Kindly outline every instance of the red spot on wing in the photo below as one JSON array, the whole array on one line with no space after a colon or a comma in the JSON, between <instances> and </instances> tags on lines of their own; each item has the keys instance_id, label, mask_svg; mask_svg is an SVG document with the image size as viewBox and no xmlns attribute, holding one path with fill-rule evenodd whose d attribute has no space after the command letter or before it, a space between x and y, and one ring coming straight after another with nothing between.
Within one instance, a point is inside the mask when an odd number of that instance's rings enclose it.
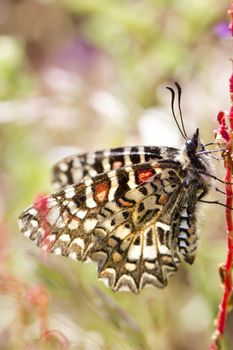
<instances>
[{"instance_id":1,"label":"red spot on wing","mask_svg":"<svg viewBox=\"0 0 233 350\"><path fill-rule=\"evenodd\" d=\"M109 188L110 190L108 182L104 181L106 182L99 183L94 185L94 198L97 203L101 203L107 200L108 198Z\"/></svg>"},{"instance_id":2,"label":"red spot on wing","mask_svg":"<svg viewBox=\"0 0 233 350\"><path fill-rule=\"evenodd\" d=\"M33 205L36 210L37 210L39 215L39 219L40 227L44 230L44 234L43 237L40 242L43 246L46 246L46 251L50 251L51 249L52 243L48 238L49 233L50 235L51 227L47 220L47 216L49 211L48 204L48 199L47 197L43 195L39 195L36 200L35 200Z\"/></svg>"},{"instance_id":3,"label":"red spot on wing","mask_svg":"<svg viewBox=\"0 0 233 350\"><path fill-rule=\"evenodd\" d=\"M138 170L136 175L137 181L137 183L142 183L146 181L152 177L155 173L154 169L150 168L151 169L144 169Z\"/></svg>"},{"instance_id":4,"label":"red spot on wing","mask_svg":"<svg viewBox=\"0 0 233 350\"><path fill-rule=\"evenodd\" d=\"M44 195L39 195L35 201L34 202L34 208L38 210L40 214L45 213L47 213L48 210L47 205L47 197Z\"/></svg>"}]
</instances>

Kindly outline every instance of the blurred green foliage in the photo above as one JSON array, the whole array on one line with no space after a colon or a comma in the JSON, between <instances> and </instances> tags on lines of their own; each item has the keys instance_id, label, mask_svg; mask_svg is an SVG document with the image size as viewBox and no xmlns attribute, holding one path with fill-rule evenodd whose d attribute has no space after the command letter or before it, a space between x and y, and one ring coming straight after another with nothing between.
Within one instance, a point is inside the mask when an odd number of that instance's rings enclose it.
<instances>
[{"instance_id":1,"label":"blurred green foliage","mask_svg":"<svg viewBox=\"0 0 233 350\"><path fill-rule=\"evenodd\" d=\"M28 73L26 73L25 66L25 55L24 48L21 42L16 38L8 36L1 36L0 39L0 100L6 100L19 97L29 92L32 86L32 81L33 81Z\"/></svg>"}]
</instances>

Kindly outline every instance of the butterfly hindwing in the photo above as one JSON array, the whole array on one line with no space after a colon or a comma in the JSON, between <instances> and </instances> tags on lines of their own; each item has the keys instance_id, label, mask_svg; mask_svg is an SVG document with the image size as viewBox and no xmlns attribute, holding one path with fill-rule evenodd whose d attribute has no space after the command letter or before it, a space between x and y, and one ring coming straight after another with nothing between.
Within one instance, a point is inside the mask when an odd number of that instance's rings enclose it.
<instances>
[{"instance_id":1,"label":"butterfly hindwing","mask_svg":"<svg viewBox=\"0 0 233 350\"><path fill-rule=\"evenodd\" d=\"M133 190L126 193L125 198L133 198L137 199L137 204L132 209L130 219L120 222L117 228L110 229L109 225L113 217L115 217L113 207L111 209L113 212L97 225L96 230L99 225L102 231L105 227L102 240L92 249L92 255L97 253L105 259L99 267L99 276L107 281L113 290L128 290L137 293L147 284L151 284L161 288L165 286L167 282L167 277L170 273L175 271L179 259L175 250L172 251L173 247L164 242L160 242L159 230L169 230L170 226L160 221L164 216L167 217L166 211L169 207L172 209L177 197L182 189L179 185L170 192L170 196L166 196L166 187L162 188L161 179L159 177L153 179L153 183L144 184ZM129 213L131 209L121 208L122 216ZM140 198L139 194L140 190L148 193ZM109 203L106 206L108 210Z\"/></svg>"},{"instance_id":2,"label":"butterfly hindwing","mask_svg":"<svg viewBox=\"0 0 233 350\"><path fill-rule=\"evenodd\" d=\"M153 178L153 183L146 183L126 193L125 199L134 199L137 203L132 211L131 220L123 220L123 212L125 218L130 217L129 211L124 207L120 213L118 208L116 215L114 212L114 207L112 203L107 203L104 213L111 211L95 228L100 231L103 238L91 251L91 260L99 259L102 261L98 265L99 277L105 280L110 287L114 290L127 290L136 293L140 291L145 285L150 284L160 288L166 286L168 277L176 271L182 255L186 262L191 263L194 261L197 244L197 239L195 221L196 197L192 195L194 189L192 183L186 190L180 183L176 181L176 186L171 187L172 182L166 185L162 182L160 177ZM119 226L111 228L111 221L121 214L122 221L117 220ZM153 203L153 212L151 216L150 208L146 208L145 204L149 198L149 203ZM139 207L144 213L144 221L141 220L143 216L139 215ZM144 197L140 198L139 191L144 193ZM168 173L174 171L168 168ZM165 199L168 192L169 196Z\"/></svg>"}]
</instances>

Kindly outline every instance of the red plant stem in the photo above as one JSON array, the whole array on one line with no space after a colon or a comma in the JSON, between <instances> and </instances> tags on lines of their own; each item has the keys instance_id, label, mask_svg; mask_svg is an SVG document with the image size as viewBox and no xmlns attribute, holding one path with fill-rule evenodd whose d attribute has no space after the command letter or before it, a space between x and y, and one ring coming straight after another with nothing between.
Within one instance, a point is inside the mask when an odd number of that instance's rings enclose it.
<instances>
[{"instance_id":1,"label":"red plant stem","mask_svg":"<svg viewBox=\"0 0 233 350\"><path fill-rule=\"evenodd\" d=\"M233 288L232 285L232 276L233 254L233 229L232 210L233 194L231 182L232 178L233 165L232 160L233 129L233 113L228 115L229 125L228 129L225 124L225 119L221 120L222 124L219 130L221 131L222 126L224 126L224 129L220 136L226 135L226 129L228 133L228 138L225 138L227 154L224 160L226 171L225 181L226 183L226 206L227 204L226 213L226 220L227 242L228 247L227 252L226 262L220 266L219 270L224 289L222 299L220 303L216 330L213 336L213 341L211 345L210 350L216 350L220 349L221 339L224 332L225 326L226 316L230 309L230 305Z\"/></svg>"},{"instance_id":2,"label":"red plant stem","mask_svg":"<svg viewBox=\"0 0 233 350\"><path fill-rule=\"evenodd\" d=\"M224 332L227 313L232 309L232 296L233 292L232 279L233 255L233 229L232 210L233 194L231 180L232 182L233 162L232 158L233 142L233 72L229 80L230 90L231 106L228 116L227 114L228 122L226 126L225 117L221 112L219 117L220 126L217 132L217 136L225 142L226 150L226 155L224 159L224 163L226 170L225 180L226 184L226 220L227 242L228 247L227 252L226 262L220 266L220 276L222 280L224 290L221 302L220 303L217 321L217 327L213 337L213 341L210 347L210 350L220 350L222 336ZM230 29L233 38L233 1L229 12L231 19Z\"/></svg>"},{"instance_id":3,"label":"red plant stem","mask_svg":"<svg viewBox=\"0 0 233 350\"><path fill-rule=\"evenodd\" d=\"M223 265L224 285L224 291L220 307L220 310L218 318L218 330L220 334L223 334L224 330L225 323L228 303L228 301L231 295L232 289L232 278L231 273L233 257L233 251L232 220L232 216L231 209L226 208L226 223L227 229L228 247L226 263ZM229 183L232 178L232 163L231 159L226 159L226 172L225 181ZM226 202L227 206L232 207L232 184L226 184ZM229 152L231 152L231 146L232 138L231 136L229 148Z\"/></svg>"}]
</instances>

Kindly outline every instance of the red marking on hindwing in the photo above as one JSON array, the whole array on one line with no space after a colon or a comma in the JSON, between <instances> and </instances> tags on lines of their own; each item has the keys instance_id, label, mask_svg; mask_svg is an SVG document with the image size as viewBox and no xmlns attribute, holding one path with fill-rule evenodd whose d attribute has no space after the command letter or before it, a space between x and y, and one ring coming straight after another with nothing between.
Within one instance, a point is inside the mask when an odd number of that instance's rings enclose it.
<instances>
[{"instance_id":1,"label":"red marking on hindwing","mask_svg":"<svg viewBox=\"0 0 233 350\"><path fill-rule=\"evenodd\" d=\"M154 169L150 168L152 169L144 169L138 170L136 174L137 182L138 183L143 183L152 177L155 173Z\"/></svg>"},{"instance_id":2,"label":"red marking on hindwing","mask_svg":"<svg viewBox=\"0 0 233 350\"><path fill-rule=\"evenodd\" d=\"M104 181L106 182L99 183L94 185L94 198L97 203L101 203L107 200L108 199L108 195L110 188L108 182Z\"/></svg>"}]
</instances>

